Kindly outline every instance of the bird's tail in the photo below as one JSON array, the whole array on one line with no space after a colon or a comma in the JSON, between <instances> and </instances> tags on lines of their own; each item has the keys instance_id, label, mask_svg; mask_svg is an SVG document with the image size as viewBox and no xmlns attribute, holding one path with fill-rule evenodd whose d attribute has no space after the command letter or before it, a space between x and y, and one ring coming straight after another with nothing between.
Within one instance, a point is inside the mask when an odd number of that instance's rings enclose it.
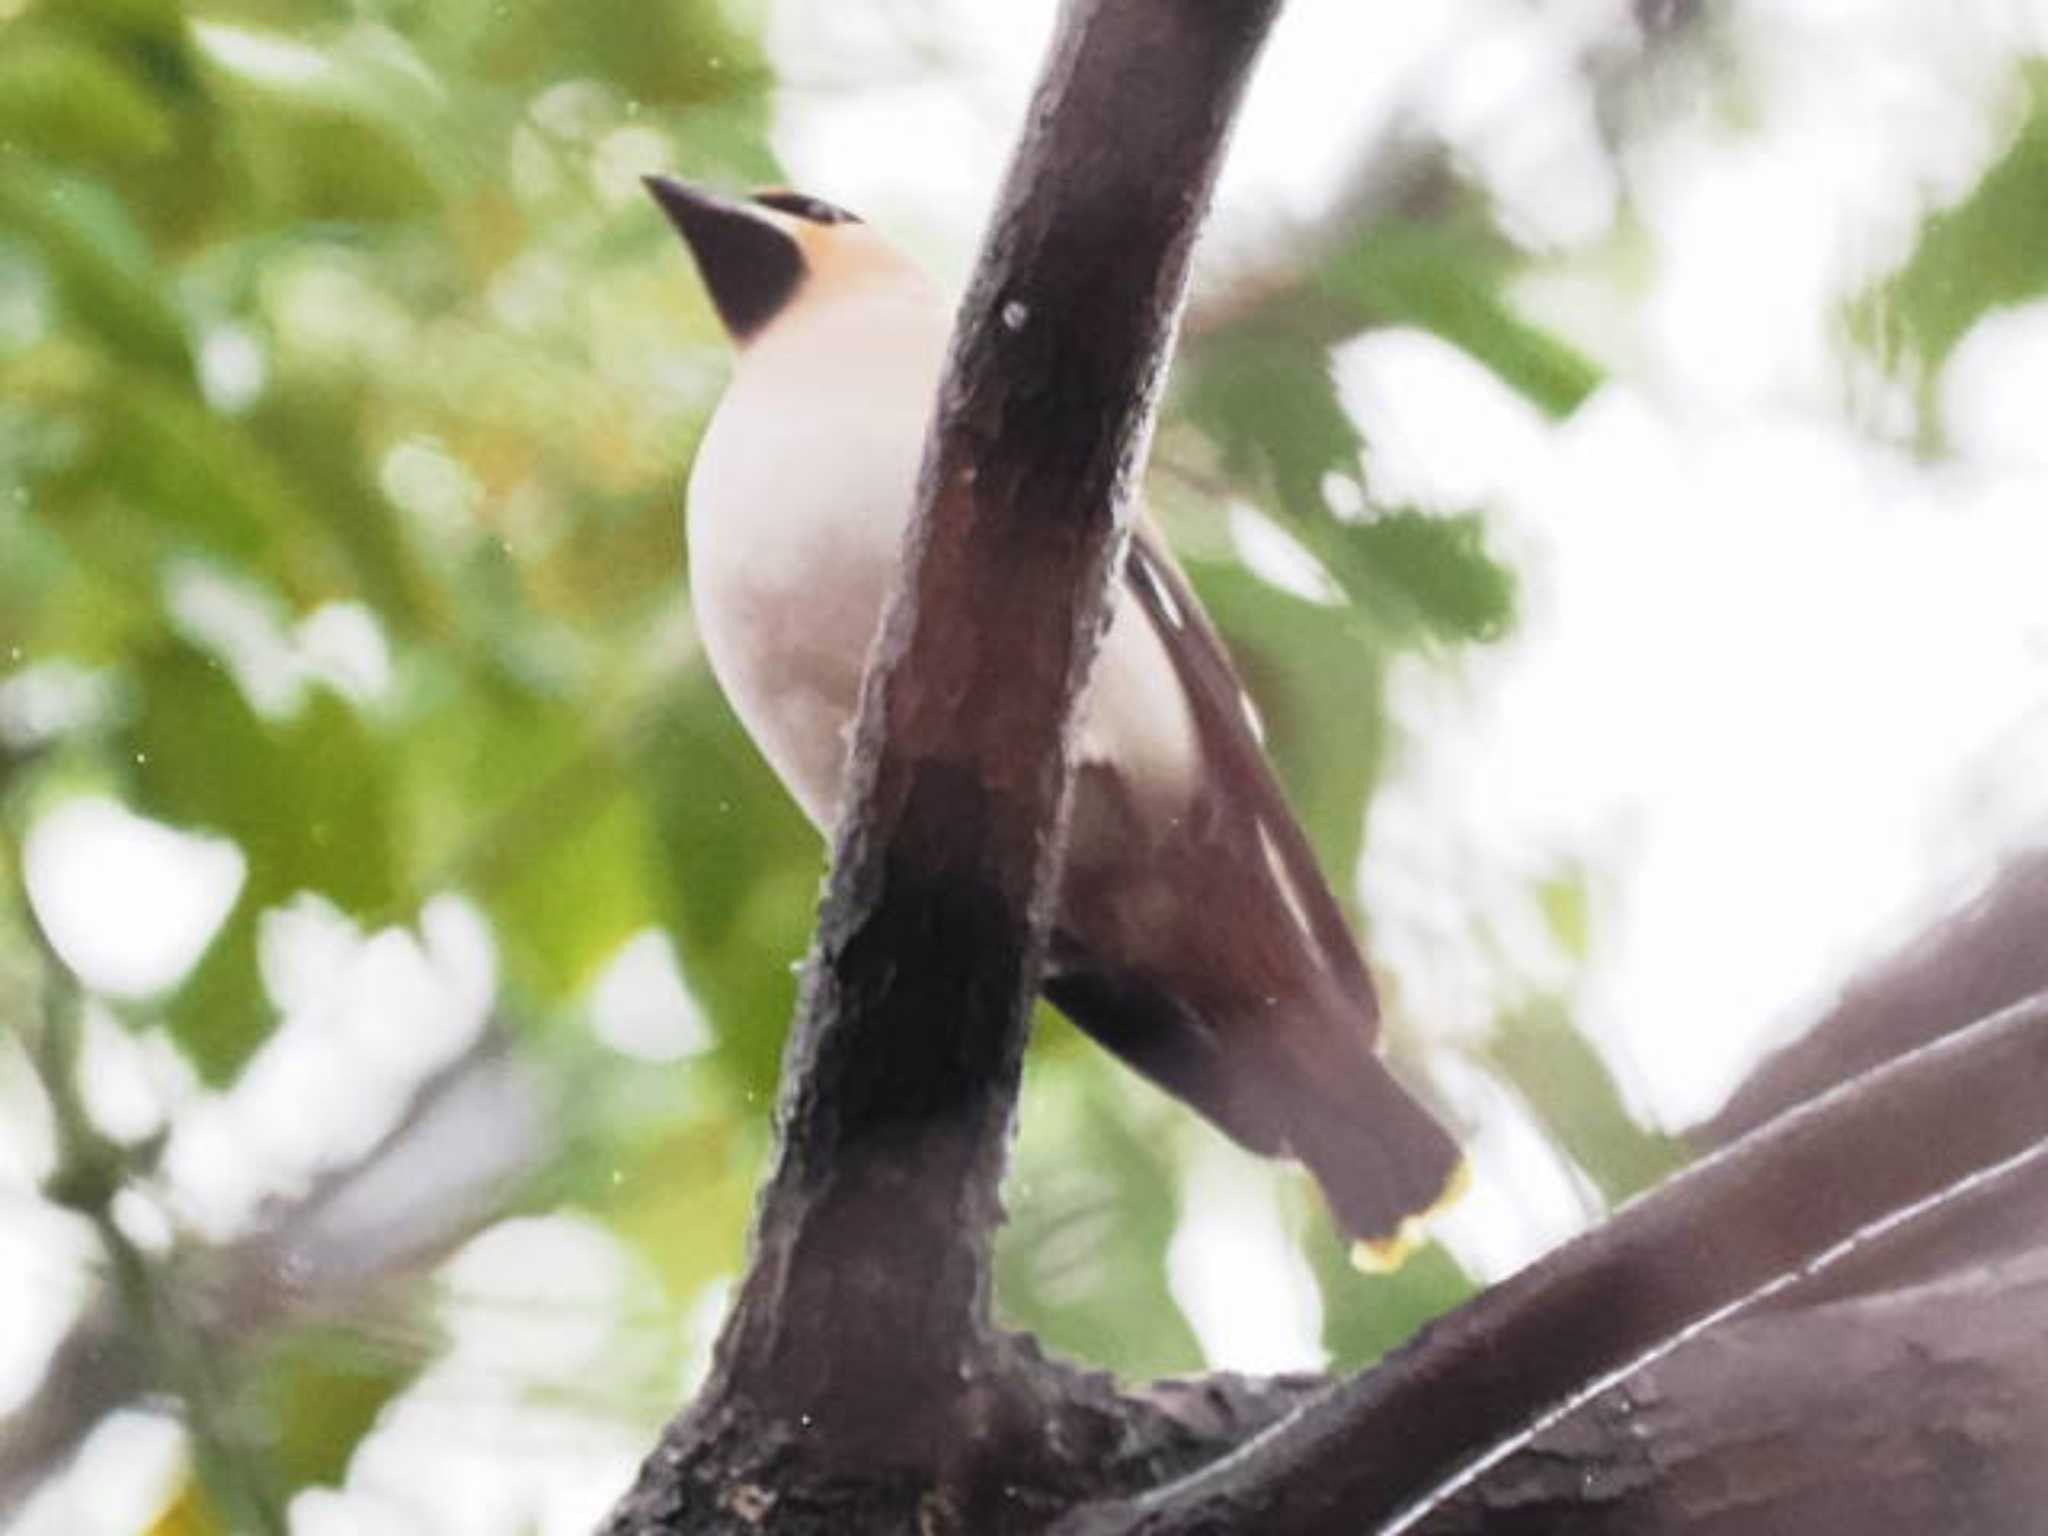
<instances>
[{"instance_id":1,"label":"bird's tail","mask_svg":"<svg viewBox=\"0 0 2048 1536\"><path fill-rule=\"evenodd\" d=\"M1354 1264L1370 1273L1396 1269L1425 1238L1426 1220L1462 1195L1469 1173L1459 1147L1428 1110L1421 1106L1375 1058L1365 1073L1343 1074L1341 1096L1328 1082L1309 1083L1287 1111L1288 1148L1314 1175L1336 1220L1354 1240Z\"/></svg>"}]
</instances>

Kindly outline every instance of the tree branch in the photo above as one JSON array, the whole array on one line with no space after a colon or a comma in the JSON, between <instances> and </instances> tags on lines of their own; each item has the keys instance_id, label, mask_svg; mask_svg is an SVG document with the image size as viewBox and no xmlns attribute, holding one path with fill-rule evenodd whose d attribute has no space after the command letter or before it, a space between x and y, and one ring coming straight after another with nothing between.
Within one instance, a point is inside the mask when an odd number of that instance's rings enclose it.
<instances>
[{"instance_id":1,"label":"tree branch","mask_svg":"<svg viewBox=\"0 0 2048 1536\"><path fill-rule=\"evenodd\" d=\"M1862 1071L2048 989L2048 851L2033 849L2012 858L1970 900L1849 981L1828 1013L1757 1066L1713 1119L1686 1133L1698 1145L1721 1145ZM1832 1268L1822 1284L1800 1288L1798 1302L1921 1283L1968 1264L2039 1248L2048 1229L2048 1167L2009 1180L1999 1199L1959 1202L1921 1221L1880 1249Z\"/></svg>"},{"instance_id":2,"label":"tree branch","mask_svg":"<svg viewBox=\"0 0 2048 1536\"><path fill-rule=\"evenodd\" d=\"M1814 1303L1804 1283L1786 1294L1787 1303L1711 1330L1609 1390L1462 1489L1415 1528L1416 1536L1866 1536L1880 1532L1940 1532L1944 1536L2005 1536L2034 1527L2048 1502L2048 1462L2034 1452L2048 1435L2048 1258L2038 1250L1979 1266L1964 1267L1916 1284ZM2009 1199L2007 1178L1956 1201L1962 1207L1997 1208ZM1880 1266L1894 1244L1870 1245Z\"/></svg>"},{"instance_id":3,"label":"tree branch","mask_svg":"<svg viewBox=\"0 0 2048 1536\"><path fill-rule=\"evenodd\" d=\"M1587 1398L1591 1387L1667 1354L1691 1332L1848 1255L1903 1214L2037 1163L2048 1135L2048 997L2037 997L1883 1067L1783 1115L1446 1318L1376 1370L1341 1387L1231 1458L1175 1487L1124 1506L1083 1512L1056 1527L1061 1536L1173 1536L1179 1533L1257 1530L1264 1536L1405 1529L1413 1512ZM1909 1127L1938 1128L1938 1134L1901 1134Z\"/></svg>"},{"instance_id":4,"label":"tree branch","mask_svg":"<svg viewBox=\"0 0 2048 1536\"><path fill-rule=\"evenodd\" d=\"M537 1073L513 1054L501 1026L493 1025L469 1051L422 1083L400 1120L360 1161L322 1176L302 1197L267 1208L259 1226L220 1247L184 1240L172 1254L149 1265L141 1282L230 1378L281 1331L322 1318L360 1319L403 1307L408 1283L498 1215L508 1188L540 1166L555 1136L553 1099ZM135 1347L132 1308L114 1288L103 1288L60 1341L35 1392L0 1423L0 1524L19 1511L43 1480L62 1467L105 1414L149 1392L180 1391L149 1351Z\"/></svg>"}]
</instances>

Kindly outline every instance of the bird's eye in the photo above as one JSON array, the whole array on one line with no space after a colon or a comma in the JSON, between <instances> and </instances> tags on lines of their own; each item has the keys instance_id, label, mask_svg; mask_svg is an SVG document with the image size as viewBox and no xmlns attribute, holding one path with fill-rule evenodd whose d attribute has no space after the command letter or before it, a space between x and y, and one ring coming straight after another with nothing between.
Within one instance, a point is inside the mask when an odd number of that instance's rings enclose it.
<instances>
[{"instance_id":1,"label":"bird's eye","mask_svg":"<svg viewBox=\"0 0 2048 1536\"><path fill-rule=\"evenodd\" d=\"M858 223L862 222L857 216L824 200L791 191L774 190L756 194L753 199L757 204L820 224Z\"/></svg>"}]
</instances>

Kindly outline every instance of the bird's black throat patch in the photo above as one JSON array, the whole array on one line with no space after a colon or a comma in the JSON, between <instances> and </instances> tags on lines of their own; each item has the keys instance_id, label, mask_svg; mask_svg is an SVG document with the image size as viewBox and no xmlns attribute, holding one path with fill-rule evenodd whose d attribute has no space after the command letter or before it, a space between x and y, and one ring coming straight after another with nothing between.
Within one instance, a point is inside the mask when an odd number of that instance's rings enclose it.
<instances>
[{"instance_id":1,"label":"bird's black throat patch","mask_svg":"<svg viewBox=\"0 0 2048 1536\"><path fill-rule=\"evenodd\" d=\"M787 306L807 277L807 267L796 239L744 206L706 197L661 178L649 178L648 188L691 250L718 315L736 342L747 342Z\"/></svg>"}]
</instances>

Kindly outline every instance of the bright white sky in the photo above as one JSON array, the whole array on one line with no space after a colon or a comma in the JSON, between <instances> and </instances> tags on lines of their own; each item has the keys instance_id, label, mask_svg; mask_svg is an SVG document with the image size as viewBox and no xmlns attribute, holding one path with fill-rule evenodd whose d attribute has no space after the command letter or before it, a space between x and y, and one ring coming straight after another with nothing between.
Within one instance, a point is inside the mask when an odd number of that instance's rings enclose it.
<instances>
[{"instance_id":1,"label":"bright white sky","mask_svg":"<svg viewBox=\"0 0 2048 1536\"><path fill-rule=\"evenodd\" d=\"M1336 374L1371 443L1374 495L1448 510L1487 506L1494 545L1523 575L1523 624L1505 645L1407 666L1393 690L1407 745L1373 815L1361 886L1373 918L1375 963L1397 980L1405 1026L1475 1143L1481 1183L1444 1235L1480 1274L1502 1274L1586 1219L1585 1198L1508 1101L1436 1045L1479 1034L1505 1003L1562 987L1648 1117L1679 1126L1710 1110L1764 1044L1808 1017L1846 971L2048 826L2048 436L2048 304L1991 316L1937 381L1954 452L1932 463L1900 449L1901 395L1840 343L1835 306L1904 253L1923 209L1966 192L2011 127L2015 56L2048 48L2048 0L1784 0L1733 7L1722 35L1746 85L1738 110L1684 78L1616 173L1574 62L1594 41L1625 35L1625 0L1448 0L1418 6L1294 0L1249 101L1199 280L1213 286L1286 253L1376 137L1402 122L1442 135L1488 183L1520 236L1553 258L1519 295L1526 311L1603 361L1613 379L1568 422L1549 423L1454 349L1423 335L1381 332L1343 350ZM787 76L775 137L793 181L863 211L950 275L964 272L1051 21L1052 0L847 6L840 0L774 0L770 35ZM29 846L29 881L64 953L112 993L146 991L190 960L242 878L234 850L147 826L104 803L55 811ZM1270 1173L1222 1148L1198 1159L1169 1266L1176 1294L1215 1363L1267 1369L1317 1361L1315 1294L1273 1215ZM301 905L267 930L267 964L286 1022L263 1070L288 1083L341 1052L388 1053L391 1041L358 1012L319 1038L295 977L394 978L411 1016L454 1021L421 1048L442 1060L481 1019L493 961L474 913L446 906L415 936L359 934L329 911ZM146 1043L140 1055L103 1049L114 1084L150 1081L179 1119L186 1218L230 1227L271 1181L307 1178L337 1149L243 1093L201 1096ZM183 621L212 635L258 702L320 683L372 698L386 680L381 641L356 612L292 630L202 574L180 575ZM435 1485L462 1501L423 1387L366 1443L350 1488L294 1506L295 1532L397 1529L376 1503L435 1459ZM660 936L640 935L599 990L604 1038L655 1057L696 1049L704 1035ZM451 1272L453 1319L503 1251L612 1296L632 1289L631 1267L586 1225L540 1222L512 1227ZM597 1434L586 1459L535 1469L518 1506L545 1531L585 1530L630 1461L631 1443ZM1579 867L1594 891L1593 954L1580 971L1553 950L1531 901L1535 881ZM562 1336L545 1305L530 1377L543 1383L595 1356L604 1339ZM46 1155L34 1115L9 1116L0 1180L27 1184ZM14 1299L0 1264L0 1316L63 1318L47 1276ZM52 705L48 677L33 695L0 679L0 726ZM0 1408L33 1381L39 1362L0 1350ZM508 1408L501 1430L560 1442L561 1424ZM222 1153L239 1115L276 1166ZM123 1444L158 1433L139 1417L107 1428ZM48 1529L83 1529L60 1488ZM1625 179L1637 228L1615 229Z\"/></svg>"}]
</instances>

